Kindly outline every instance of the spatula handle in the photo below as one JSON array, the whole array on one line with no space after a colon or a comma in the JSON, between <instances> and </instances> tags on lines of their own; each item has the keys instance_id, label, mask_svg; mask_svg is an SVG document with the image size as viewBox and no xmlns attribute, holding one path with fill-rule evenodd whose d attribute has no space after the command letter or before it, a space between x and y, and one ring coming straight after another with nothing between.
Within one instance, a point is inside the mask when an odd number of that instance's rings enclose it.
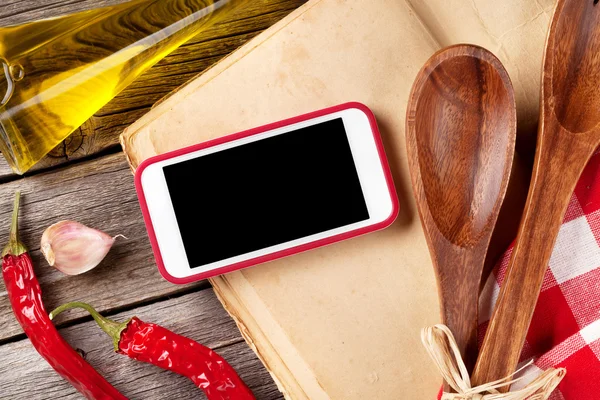
<instances>
[{"instance_id":1,"label":"spatula handle","mask_svg":"<svg viewBox=\"0 0 600 400\"><path fill-rule=\"evenodd\" d=\"M595 145L585 135L581 136L563 130L555 120L544 127L544 133L540 135L528 198L515 245L508 267L507 273L473 373L472 384L478 385L506 377L515 371L537 301L543 280L562 221L576 184L586 164L595 149Z\"/></svg>"}]
</instances>

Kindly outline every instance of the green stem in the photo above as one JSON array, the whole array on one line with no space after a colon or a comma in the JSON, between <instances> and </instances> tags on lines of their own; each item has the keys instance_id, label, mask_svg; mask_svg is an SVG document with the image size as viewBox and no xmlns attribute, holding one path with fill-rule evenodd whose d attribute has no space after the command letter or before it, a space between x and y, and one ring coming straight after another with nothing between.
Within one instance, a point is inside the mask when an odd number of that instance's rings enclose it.
<instances>
[{"instance_id":1,"label":"green stem","mask_svg":"<svg viewBox=\"0 0 600 400\"><path fill-rule=\"evenodd\" d=\"M83 309L90 313L90 314L102 330L112 338L115 350L118 351L121 334L127 327L130 321L130 320L123 323L119 323L102 316L90 305L82 302L72 302L61 305L50 313L49 316L51 320L64 311L77 308Z\"/></svg>"},{"instance_id":2,"label":"green stem","mask_svg":"<svg viewBox=\"0 0 600 400\"><path fill-rule=\"evenodd\" d=\"M20 191L16 191L15 195L11 227L10 230L9 241L3 250L2 257L9 255L18 256L26 252L27 252L27 248L19 241L18 232L18 217L20 201Z\"/></svg>"}]
</instances>

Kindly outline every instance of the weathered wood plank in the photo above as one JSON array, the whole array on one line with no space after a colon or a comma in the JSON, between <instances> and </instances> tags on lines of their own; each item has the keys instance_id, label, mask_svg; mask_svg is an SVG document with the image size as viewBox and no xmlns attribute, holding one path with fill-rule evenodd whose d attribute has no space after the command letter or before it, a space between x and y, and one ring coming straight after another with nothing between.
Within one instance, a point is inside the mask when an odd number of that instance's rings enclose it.
<instances>
[{"instance_id":1,"label":"weathered wood plank","mask_svg":"<svg viewBox=\"0 0 600 400\"><path fill-rule=\"evenodd\" d=\"M234 323L222 308L211 289L201 291L117 314L111 318L121 321L135 315L148 322L154 322L197 341L214 349L231 363L259 399L278 399L282 398L264 367L243 341ZM137 362L113 352L111 341L91 320L61 330L61 334L76 348L84 350L87 360L124 394L132 399L192 399L205 398L191 382L184 378L150 365ZM82 398L67 382L62 380L35 351L27 339L0 346L0 389L0 398L15 400L43 400L52 398L77 399Z\"/></svg>"},{"instance_id":2,"label":"weathered wood plank","mask_svg":"<svg viewBox=\"0 0 600 400\"><path fill-rule=\"evenodd\" d=\"M153 104L187 81L203 71L305 2L307 0L253 0L239 9L224 21L209 28L192 39L137 79L134 83L99 111L69 138L35 166L31 171L37 171L89 156L118 146L118 136L123 129L149 110ZM63 14L67 12L90 8L96 6L119 3L123 0L105 0L98 2L91 0L54 0L50 2L43 2L39 0L18 0L0 8L0 25L4 25ZM0 180L9 178L14 174L0 165ZM107 116L109 127L105 128Z\"/></svg>"},{"instance_id":3,"label":"weathered wood plank","mask_svg":"<svg viewBox=\"0 0 600 400\"><path fill-rule=\"evenodd\" d=\"M6 243L11 204L14 192L19 189L23 192L23 204L21 216L21 233L23 240L30 248L44 295L44 299L50 308L71 300L80 299L94 303L102 310L109 310L132 304L137 304L206 284L201 282L188 286L175 286L161 278L156 267L139 207L132 176L123 154L119 153L49 172L36 175L0 185L0 243ZM64 219L72 219L107 232L112 235L123 234L129 239L118 239L108 256L98 268L81 276L69 277L49 267L39 251L39 243L43 230L51 224ZM22 332L12 315L3 282L0 286L0 342Z\"/></svg>"}]
</instances>

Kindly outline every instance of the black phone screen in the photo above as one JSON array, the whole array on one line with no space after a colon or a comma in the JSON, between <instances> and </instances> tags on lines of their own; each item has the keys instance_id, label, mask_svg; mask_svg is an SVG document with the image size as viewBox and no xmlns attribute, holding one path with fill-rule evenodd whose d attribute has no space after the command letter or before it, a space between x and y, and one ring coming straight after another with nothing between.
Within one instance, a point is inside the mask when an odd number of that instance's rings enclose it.
<instances>
[{"instance_id":1,"label":"black phone screen","mask_svg":"<svg viewBox=\"0 0 600 400\"><path fill-rule=\"evenodd\" d=\"M325 122L164 167L164 174L189 264L193 268L369 219L369 214L342 118Z\"/></svg>"}]
</instances>

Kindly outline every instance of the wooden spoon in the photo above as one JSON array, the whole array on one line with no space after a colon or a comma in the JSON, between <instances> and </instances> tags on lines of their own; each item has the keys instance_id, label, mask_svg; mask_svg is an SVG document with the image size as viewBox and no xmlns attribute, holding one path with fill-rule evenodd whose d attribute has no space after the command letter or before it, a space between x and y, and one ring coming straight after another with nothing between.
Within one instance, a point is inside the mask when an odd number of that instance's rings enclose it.
<instances>
[{"instance_id":1,"label":"wooden spoon","mask_svg":"<svg viewBox=\"0 0 600 400\"><path fill-rule=\"evenodd\" d=\"M504 283L484 341L472 380L475 385L502 378L515 371L558 232L575 186L585 166L600 143L600 7L597 0L560 0L557 5L548 37L543 70L540 125L533 173L526 206Z\"/></svg>"},{"instance_id":2,"label":"wooden spoon","mask_svg":"<svg viewBox=\"0 0 600 400\"><path fill-rule=\"evenodd\" d=\"M437 277L442 319L454 334L467 368L471 371L477 355L478 300L480 284L486 253L505 193L513 159L516 131L516 115L514 95L509 76L498 59L484 48L468 45L458 45L442 50L431 57L420 72L413 86L408 109L406 134L412 184Z\"/></svg>"}]
</instances>

